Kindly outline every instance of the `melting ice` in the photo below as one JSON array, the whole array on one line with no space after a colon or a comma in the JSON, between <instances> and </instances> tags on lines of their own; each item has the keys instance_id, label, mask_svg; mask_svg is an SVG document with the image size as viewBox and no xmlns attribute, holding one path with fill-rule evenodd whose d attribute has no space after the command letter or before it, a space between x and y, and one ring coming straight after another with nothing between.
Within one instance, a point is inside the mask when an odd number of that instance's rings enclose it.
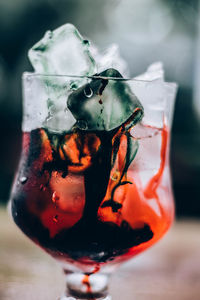
<instances>
[{"instance_id":1,"label":"melting ice","mask_svg":"<svg viewBox=\"0 0 200 300\"><path fill-rule=\"evenodd\" d=\"M134 125L142 119L144 107L144 115L143 122L159 128L163 122L163 114L166 108L166 100L170 106L173 100L176 87L164 82L162 65L158 63L151 65L145 73L131 81L118 81L110 80L104 85L105 81L91 79L89 83L88 76L94 75L116 77L128 77L128 68L126 62L120 57L117 45L111 45L102 55L95 46L90 46L90 42L82 36L72 24L66 24L53 31L48 31L41 40L34 45L29 51L29 58L32 64L36 74L43 74L45 76L29 82L28 88L25 92L25 97L28 97L34 101L40 93L38 103L41 107L38 117L34 116L32 122L27 127L28 121L35 110L35 103L27 105L24 124L24 130L29 130L35 127L35 119L40 120L42 126L46 127L50 130L58 132L67 131L76 125L83 130L111 130L126 122L137 108L141 112L131 121ZM60 76L54 77L46 75L67 75L86 76L82 78Z\"/></svg>"}]
</instances>

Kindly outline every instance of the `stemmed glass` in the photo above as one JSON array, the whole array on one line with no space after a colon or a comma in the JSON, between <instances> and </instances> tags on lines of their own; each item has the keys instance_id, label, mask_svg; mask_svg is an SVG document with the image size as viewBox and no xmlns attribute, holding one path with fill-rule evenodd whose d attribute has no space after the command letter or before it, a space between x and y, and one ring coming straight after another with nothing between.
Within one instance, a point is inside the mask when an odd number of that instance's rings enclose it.
<instances>
[{"instance_id":1,"label":"stemmed glass","mask_svg":"<svg viewBox=\"0 0 200 300\"><path fill-rule=\"evenodd\" d=\"M23 142L21 158L11 194L12 216L18 227L34 242L61 263L66 277L66 294L59 299L112 299L108 294L108 278L118 265L153 245L167 232L174 218L174 208L169 165L169 154L170 132L176 88L176 84L164 82L163 77L152 80L88 77L43 75L32 73L25 73L23 77L23 104L24 108L23 123ZM140 100L126 110L126 105L129 94ZM107 89L108 83L117 92L112 96ZM101 123L100 113L105 113L107 123ZM92 85L97 87L98 93L92 89ZM85 87L79 92L81 86Z\"/></svg>"}]
</instances>

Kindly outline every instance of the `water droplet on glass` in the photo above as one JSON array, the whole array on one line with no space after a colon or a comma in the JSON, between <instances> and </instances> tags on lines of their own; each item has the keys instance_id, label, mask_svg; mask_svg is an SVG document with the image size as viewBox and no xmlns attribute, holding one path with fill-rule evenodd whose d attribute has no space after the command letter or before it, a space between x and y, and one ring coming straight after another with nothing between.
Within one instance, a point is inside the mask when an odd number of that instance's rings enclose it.
<instances>
[{"instance_id":1,"label":"water droplet on glass","mask_svg":"<svg viewBox=\"0 0 200 300\"><path fill-rule=\"evenodd\" d=\"M77 123L77 127L82 130L87 130L88 126L86 121L84 120L78 120Z\"/></svg>"},{"instance_id":2,"label":"water droplet on glass","mask_svg":"<svg viewBox=\"0 0 200 300\"><path fill-rule=\"evenodd\" d=\"M53 203L57 203L57 202L59 199L59 197L57 193L56 192L55 190L52 195L52 201Z\"/></svg>"},{"instance_id":3,"label":"water droplet on glass","mask_svg":"<svg viewBox=\"0 0 200 300\"><path fill-rule=\"evenodd\" d=\"M53 221L57 223L58 221L58 215L55 215L53 219Z\"/></svg>"},{"instance_id":4,"label":"water droplet on glass","mask_svg":"<svg viewBox=\"0 0 200 300\"><path fill-rule=\"evenodd\" d=\"M87 98L91 98L93 95L93 90L89 87L91 86L87 85L84 90L84 94Z\"/></svg>"},{"instance_id":5,"label":"water droplet on glass","mask_svg":"<svg viewBox=\"0 0 200 300\"><path fill-rule=\"evenodd\" d=\"M73 81L70 85L70 90L76 90L78 87L76 83L74 82Z\"/></svg>"},{"instance_id":6,"label":"water droplet on glass","mask_svg":"<svg viewBox=\"0 0 200 300\"><path fill-rule=\"evenodd\" d=\"M82 43L84 44L82 45L86 45L89 46L90 44L89 40L85 39L85 41L84 39Z\"/></svg>"},{"instance_id":7,"label":"water droplet on glass","mask_svg":"<svg viewBox=\"0 0 200 300\"><path fill-rule=\"evenodd\" d=\"M24 176L20 178L20 182L21 184L25 184L27 182L28 178Z\"/></svg>"}]
</instances>

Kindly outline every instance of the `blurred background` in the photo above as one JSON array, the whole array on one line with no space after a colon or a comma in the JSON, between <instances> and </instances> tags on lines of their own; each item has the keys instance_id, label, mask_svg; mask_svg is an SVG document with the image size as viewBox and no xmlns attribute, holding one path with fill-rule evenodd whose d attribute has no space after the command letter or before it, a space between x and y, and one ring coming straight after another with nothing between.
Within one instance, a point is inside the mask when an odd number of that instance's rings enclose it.
<instances>
[{"instance_id":1,"label":"blurred background","mask_svg":"<svg viewBox=\"0 0 200 300\"><path fill-rule=\"evenodd\" d=\"M0 129L1 135L0 158L0 202L7 203L11 185L19 157L21 144L21 125L22 113L21 72L32 70L27 58L27 51L33 44L41 38L46 30L55 28L69 21L77 26L81 33L96 44L102 50L112 43L117 43L120 48L121 56L129 63L131 76L135 76L145 71L146 67L154 61L164 61L167 81L176 81L179 85L172 135L171 160L174 190L178 217L200 217L200 104L200 1L195 0L83 0L0 0Z\"/></svg>"}]
</instances>

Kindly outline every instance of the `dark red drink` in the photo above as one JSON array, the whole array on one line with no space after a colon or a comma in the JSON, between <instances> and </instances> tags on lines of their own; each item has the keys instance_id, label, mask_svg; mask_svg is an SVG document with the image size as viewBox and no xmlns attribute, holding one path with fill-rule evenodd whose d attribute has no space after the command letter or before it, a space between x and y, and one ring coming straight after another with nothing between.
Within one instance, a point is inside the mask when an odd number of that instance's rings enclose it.
<instances>
[{"instance_id":1,"label":"dark red drink","mask_svg":"<svg viewBox=\"0 0 200 300\"><path fill-rule=\"evenodd\" d=\"M148 203L148 198L157 197L156 192L161 183L162 175L166 163L167 139L168 135L166 129L159 133L162 140L160 169L152 178L145 190L138 186L138 172L134 170L134 160L127 168L128 154L130 157L130 133L124 133L121 129L109 132L86 132L79 130L67 134L53 134L43 129L37 129L23 135L23 152L19 170L19 177L16 179L12 195L12 214L16 223L26 235L56 258L68 261L74 260L82 264L88 263L93 264L124 260L148 247L164 234L171 222L172 216L168 214L168 208L162 207L163 216L159 216Z\"/></svg>"}]
</instances>

